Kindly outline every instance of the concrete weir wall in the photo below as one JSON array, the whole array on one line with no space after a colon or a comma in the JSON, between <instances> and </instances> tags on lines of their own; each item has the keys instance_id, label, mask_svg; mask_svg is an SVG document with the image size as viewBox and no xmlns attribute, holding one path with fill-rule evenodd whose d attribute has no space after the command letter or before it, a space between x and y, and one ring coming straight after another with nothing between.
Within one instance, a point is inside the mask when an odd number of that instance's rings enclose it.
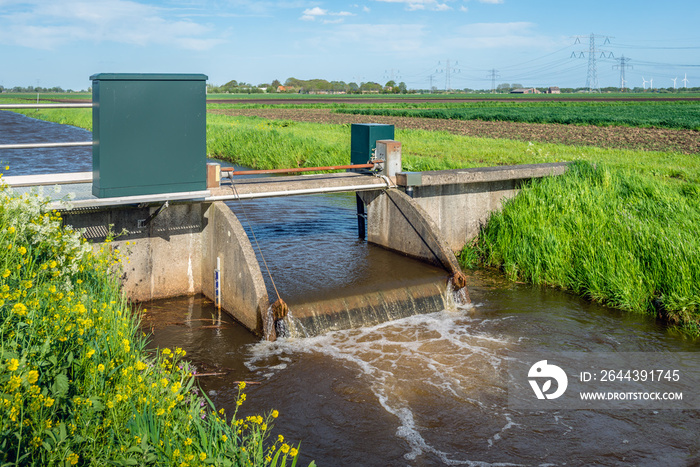
<instances>
[{"instance_id":1,"label":"concrete weir wall","mask_svg":"<svg viewBox=\"0 0 700 467\"><path fill-rule=\"evenodd\" d=\"M526 181L536 178L563 174L567 169L568 163L548 163L543 164L504 166L424 172L413 174L400 173L396 175L397 184L403 190L412 194L412 201L423 210L434 223L439 236L453 252L458 252L472 239L477 236L482 225L486 223L490 214L500 209L504 200L514 197Z\"/></svg>"},{"instance_id":2,"label":"concrete weir wall","mask_svg":"<svg viewBox=\"0 0 700 467\"><path fill-rule=\"evenodd\" d=\"M228 206L222 202L216 202L211 204L204 214L207 225L204 229L202 255L203 272L201 293L214 300L215 291L214 272L218 262L220 269L221 297L221 307L232 315L247 328L261 335L263 327L262 318L267 315L269 300L261 270L252 246L241 224Z\"/></svg>"},{"instance_id":3,"label":"concrete weir wall","mask_svg":"<svg viewBox=\"0 0 700 467\"><path fill-rule=\"evenodd\" d=\"M453 252L439 234L439 228L428 214L406 194L396 189L358 193L367 207L367 241L441 267L451 273L460 272L460 266Z\"/></svg>"},{"instance_id":4,"label":"concrete weir wall","mask_svg":"<svg viewBox=\"0 0 700 467\"><path fill-rule=\"evenodd\" d=\"M76 210L63 213L64 223L85 231L84 237L97 244L103 244L111 231L118 236L108 245L119 250L123 259L122 281L125 293L131 300L138 302L182 295L201 293L214 300L214 271L219 261L222 307L253 332L262 333L261 317L265 315L268 307L268 298L260 268L249 240L238 220L223 202L204 203L194 202L145 207L133 206Z\"/></svg>"}]
</instances>

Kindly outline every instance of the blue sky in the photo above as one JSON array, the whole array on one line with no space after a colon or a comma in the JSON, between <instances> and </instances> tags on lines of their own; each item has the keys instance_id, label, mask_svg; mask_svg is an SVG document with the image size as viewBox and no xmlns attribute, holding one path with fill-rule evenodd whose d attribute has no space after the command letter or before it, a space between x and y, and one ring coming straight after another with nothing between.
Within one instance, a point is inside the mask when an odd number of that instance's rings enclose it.
<instances>
[{"instance_id":1,"label":"blue sky","mask_svg":"<svg viewBox=\"0 0 700 467\"><path fill-rule=\"evenodd\" d=\"M496 84L507 82L531 86L583 87L587 83L589 35L596 33L597 76L600 87L620 85L620 73L613 58L630 57L626 71L627 86L672 87L675 76L680 88L686 75L688 86L700 86L700 2L685 0L669 2L510 0L358 0L342 1L268 0L259 2L246 0L0 0L0 86L33 85L88 89L90 75L103 72L162 73L205 73L212 84L222 84L233 79L255 84L290 78L385 82L392 78L415 88L445 88L448 75L450 88L491 88L490 70L497 70Z\"/></svg>"}]
</instances>

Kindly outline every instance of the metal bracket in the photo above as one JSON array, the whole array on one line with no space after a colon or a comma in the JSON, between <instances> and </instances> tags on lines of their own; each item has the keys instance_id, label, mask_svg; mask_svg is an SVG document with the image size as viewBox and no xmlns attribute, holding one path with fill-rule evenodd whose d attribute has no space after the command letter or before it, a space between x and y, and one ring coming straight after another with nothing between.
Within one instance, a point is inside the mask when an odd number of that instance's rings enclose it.
<instances>
[{"instance_id":1,"label":"metal bracket","mask_svg":"<svg viewBox=\"0 0 700 467\"><path fill-rule=\"evenodd\" d=\"M146 219L139 219L137 222L137 228L142 229L146 228L152 221L156 217L166 208L169 206L169 202L167 201L163 204Z\"/></svg>"}]
</instances>

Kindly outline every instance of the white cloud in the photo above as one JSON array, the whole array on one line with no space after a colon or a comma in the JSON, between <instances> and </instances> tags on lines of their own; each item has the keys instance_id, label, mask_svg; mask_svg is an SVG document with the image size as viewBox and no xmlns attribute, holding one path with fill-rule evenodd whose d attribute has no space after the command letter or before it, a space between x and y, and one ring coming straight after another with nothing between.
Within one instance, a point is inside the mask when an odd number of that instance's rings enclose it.
<instances>
[{"instance_id":1,"label":"white cloud","mask_svg":"<svg viewBox=\"0 0 700 467\"><path fill-rule=\"evenodd\" d=\"M398 3L406 5L406 9L410 11L425 10L444 11L453 9L445 3L441 3L436 0L375 0L378 1L388 3Z\"/></svg>"},{"instance_id":2,"label":"white cloud","mask_svg":"<svg viewBox=\"0 0 700 467\"><path fill-rule=\"evenodd\" d=\"M504 3L504 0L477 0L481 3L492 4L500 4Z\"/></svg>"},{"instance_id":3,"label":"white cloud","mask_svg":"<svg viewBox=\"0 0 700 467\"><path fill-rule=\"evenodd\" d=\"M313 16L323 16L328 14L328 11L320 8L321 7L315 7L310 9L306 9L303 13L304 15Z\"/></svg>"},{"instance_id":4,"label":"white cloud","mask_svg":"<svg viewBox=\"0 0 700 467\"><path fill-rule=\"evenodd\" d=\"M337 19L324 19L322 24L334 24L343 22L344 20L342 17L355 16L353 13L345 11L335 12L331 12L327 10L323 9L319 7L307 8L309 9L304 10L300 19L304 21L313 21L318 18L330 16L337 17L341 17Z\"/></svg>"},{"instance_id":5,"label":"white cloud","mask_svg":"<svg viewBox=\"0 0 700 467\"><path fill-rule=\"evenodd\" d=\"M195 50L204 50L223 42L220 38L211 37L212 30L209 26L185 19L169 18L167 10L129 0L106 0L94 2L80 1L57 2L41 0L23 2L11 15L0 16L0 42L41 49L51 49L78 41L107 41L141 46L154 45L173 45L179 48Z\"/></svg>"}]
</instances>

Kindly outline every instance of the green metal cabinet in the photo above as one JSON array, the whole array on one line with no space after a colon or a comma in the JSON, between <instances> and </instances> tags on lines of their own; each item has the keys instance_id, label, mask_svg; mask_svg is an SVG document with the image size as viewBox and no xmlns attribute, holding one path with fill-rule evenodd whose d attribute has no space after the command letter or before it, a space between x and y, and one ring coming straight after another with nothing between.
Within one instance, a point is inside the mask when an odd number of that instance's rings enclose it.
<instances>
[{"instance_id":1,"label":"green metal cabinet","mask_svg":"<svg viewBox=\"0 0 700 467\"><path fill-rule=\"evenodd\" d=\"M206 74L122 74L102 73L91 76L93 97L93 196L104 197L129 196L206 190Z\"/></svg>"},{"instance_id":2,"label":"green metal cabinet","mask_svg":"<svg viewBox=\"0 0 700 467\"><path fill-rule=\"evenodd\" d=\"M351 164L365 164L372 159L372 152L376 147L376 140L394 140L394 126L386 124L351 124Z\"/></svg>"}]
</instances>

